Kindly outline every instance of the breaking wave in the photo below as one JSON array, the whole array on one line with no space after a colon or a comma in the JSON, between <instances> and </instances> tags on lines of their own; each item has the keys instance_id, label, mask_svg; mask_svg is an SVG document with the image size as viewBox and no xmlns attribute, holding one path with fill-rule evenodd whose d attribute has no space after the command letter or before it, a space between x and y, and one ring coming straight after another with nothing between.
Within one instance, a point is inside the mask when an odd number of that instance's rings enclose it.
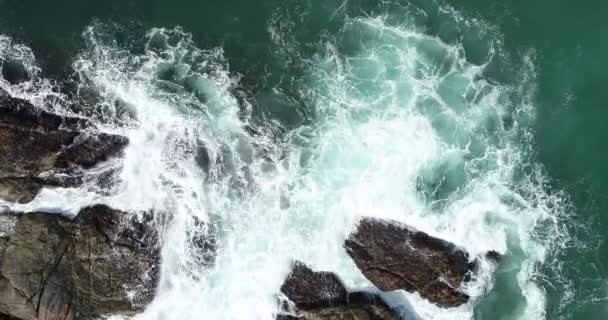
<instances>
[{"instance_id":1,"label":"breaking wave","mask_svg":"<svg viewBox=\"0 0 608 320\"><path fill-rule=\"evenodd\" d=\"M501 50L500 34L480 21L467 20L450 8L440 7L430 11L415 7L392 7L357 15L342 7L331 16L339 26L316 41L312 55L302 51L288 14L278 10L268 27L278 59L300 66L302 75L292 86L293 98L306 105L306 121L290 128L268 114L257 114L251 104L255 99L225 58L222 48L198 49L190 34L180 29L153 28L138 41L120 45L113 37L114 27L96 22L83 32L86 46L73 62L77 90L71 95L58 93L55 83L43 78L30 49L0 36L0 59L4 68L15 60L23 65L31 78L16 84L0 78L0 87L45 109L92 119L102 130L127 136L131 140L123 158L92 170L117 170L116 180L110 190L101 190L94 179L80 189L45 189L34 201L26 205L2 204L19 210L52 209L70 215L89 203L106 203L126 210L155 209L158 226L164 231L162 275L156 298L140 319L273 319L277 311L277 294L294 258L306 262L317 270L335 271L351 288L372 287L343 251L342 243L360 217L369 216L399 220L428 233L453 242L482 260L480 272L464 290L473 297L472 302L448 311L434 306L415 294L402 293L399 301L408 301L423 319L468 319L491 316L492 310L507 294L517 318L542 319L545 315L545 298L536 270L568 235L563 230L565 195L546 193L547 181L540 166L535 163L530 145L534 113L535 74L533 52L524 54L510 81L500 81L492 77L497 62L510 59ZM498 270L482 256L490 249L506 255ZM432 33L427 26L434 19L444 19L441 30ZM278 85L273 91L277 96L287 96ZM470 34L482 35L471 40Z\"/></svg>"}]
</instances>

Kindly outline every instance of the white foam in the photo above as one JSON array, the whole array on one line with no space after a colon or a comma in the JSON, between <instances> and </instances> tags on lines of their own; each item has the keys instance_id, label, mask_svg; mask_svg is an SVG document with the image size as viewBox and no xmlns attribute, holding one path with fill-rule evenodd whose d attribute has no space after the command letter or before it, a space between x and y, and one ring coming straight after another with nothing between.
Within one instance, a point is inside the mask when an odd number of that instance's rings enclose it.
<instances>
[{"instance_id":1,"label":"white foam","mask_svg":"<svg viewBox=\"0 0 608 320\"><path fill-rule=\"evenodd\" d=\"M105 109L119 102L135 117L117 120L123 125L99 124L102 129L126 135L131 140L121 164L120 181L111 196L101 196L87 189L47 189L23 209L39 208L71 213L88 203L102 202L124 209L154 209L159 216L171 217L171 225L165 227L162 273L156 299L138 319L273 319L277 309L276 296L293 259L303 260L317 270L335 271L351 287L371 286L344 252L342 244L361 215L398 220L457 244L475 256L491 250L507 253L509 233L516 234L525 255L517 281L528 302L525 318L544 318L544 295L532 279L536 265L544 259L547 244L533 235L540 222L552 219L549 209L513 188L514 169L523 162L523 150L513 136L526 128L504 129L500 119L513 107L530 113L529 104L512 106L504 98L513 88L483 80L483 67L467 63L461 44L448 44L407 24L391 24L385 16L347 18L344 26L308 64L306 82L301 89L315 114L313 124L288 132L284 145L275 142L266 129L254 136L247 134L251 108L236 98L238 78L231 74L221 49L199 50L181 29L154 29L149 32L145 53L136 55L103 40L102 29L94 24L83 33L88 46L73 64L85 86L94 86L101 94ZM414 294L404 294L422 319L472 319L475 300L491 286L493 266L482 260L480 274L465 289L473 298L471 303L446 312ZM192 215L218 228L211 231L218 237L217 259L209 268L199 264L188 235L192 228ZM364 34L360 48L347 54L339 49L342 37ZM201 169L196 160L202 144L208 155L208 169ZM271 27L273 37L282 47L289 44L281 34L281 27ZM530 182L524 188L542 195L542 188ZM521 85L533 85L527 77ZM534 70L523 68L526 77Z\"/></svg>"}]
</instances>

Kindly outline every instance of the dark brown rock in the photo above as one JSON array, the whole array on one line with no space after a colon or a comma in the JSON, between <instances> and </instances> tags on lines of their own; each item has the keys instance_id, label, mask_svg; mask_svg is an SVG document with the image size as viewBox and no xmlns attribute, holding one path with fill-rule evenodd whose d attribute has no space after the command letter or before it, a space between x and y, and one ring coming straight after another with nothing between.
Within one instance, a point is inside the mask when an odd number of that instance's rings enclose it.
<instances>
[{"instance_id":1,"label":"dark brown rock","mask_svg":"<svg viewBox=\"0 0 608 320\"><path fill-rule=\"evenodd\" d=\"M111 135L104 133L100 133L95 135L80 135L72 144L68 146L58 155L56 165L60 168L64 168L72 166L76 166L84 168L90 168L101 162L106 161L110 158L120 153L124 147L128 144L128 139L124 137L115 135Z\"/></svg>"},{"instance_id":2,"label":"dark brown rock","mask_svg":"<svg viewBox=\"0 0 608 320\"><path fill-rule=\"evenodd\" d=\"M306 309L324 307L343 304L346 302L348 294L344 286L338 276L330 272L315 272L302 263L296 262L293 266L290 274L281 287L281 292L300 308Z\"/></svg>"},{"instance_id":3,"label":"dark brown rock","mask_svg":"<svg viewBox=\"0 0 608 320\"><path fill-rule=\"evenodd\" d=\"M417 292L423 297L436 304L446 307L458 306L467 302L469 297L460 290L462 283L467 281L474 265L469 263L468 254L456 248L454 244L431 236L401 223L370 218L364 218L359 224L357 229L345 242L345 247L348 253L365 276L380 289L387 291L402 289L411 292Z\"/></svg>"},{"instance_id":4,"label":"dark brown rock","mask_svg":"<svg viewBox=\"0 0 608 320\"><path fill-rule=\"evenodd\" d=\"M37 194L44 184L44 180L36 177L4 177L0 179L0 198L8 201L20 203L26 203L32 201L35 195Z\"/></svg>"},{"instance_id":5,"label":"dark brown rock","mask_svg":"<svg viewBox=\"0 0 608 320\"><path fill-rule=\"evenodd\" d=\"M298 315L280 315L276 318L279 320L377 320L398 319L389 311L383 306L369 304L371 305L359 306L341 306L322 308L307 310L301 310Z\"/></svg>"},{"instance_id":6,"label":"dark brown rock","mask_svg":"<svg viewBox=\"0 0 608 320\"><path fill-rule=\"evenodd\" d=\"M20 320L17 318L15 318L9 315L3 314L0 313L0 320Z\"/></svg>"},{"instance_id":7,"label":"dark brown rock","mask_svg":"<svg viewBox=\"0 0 608 320\"><path fill-rule=\"evenodd\" d=\"M0 199L23 203L31 201L43 186L69 186L57 183L63 181L76 181L68 176L78 175L80 170L90 168L114 156L118 156L129 142L125 137L95 132L95 128L86 120L77 118L65 117L50 113L37 108L27 101L11 97L6 92L0 91L0 188ZM54 178L54 173L61 173L62 179Z\"/></svg>"},{"instance_id":8,"label":"dark brown rock","mask_svg":"<svg viewBox=\"0 0 608 320\"><path fill-rule=\"evenodd\" d=\"M398 318L389 307L373 294L360 292L348 293L338 276L330 272L315 272L300 262L295 262L290 274L281 287L281 291L289 300L292 306L283 306L283 312L277 316L277 320L394 320Z\"/></svg>"},{"instance_id":9,"label":"dark brown rock","mask_svg":"<svg viewBox=\"0 0 608 320\"><path fill-rule=\"evenodd\" d=\"M494 250L489 250L485 255L486 259L490 260L492 262L497 264L498 263L502 260L502 255L496 251Z\"/></svg>"},{"instance_id":10,"label":"dark brown rock","mask_svg":"<svg viewBox=\"0 0 608 320\"><path fill-rule=\"evenodd\" d=\"M114 314L132 314L141 310L151 301L158 278L160 254L158 233L151 222L152 216L148 213L131 214L100 205L84 208L72 222L58 215L42 213L31 213L19 215L3 214L4 218L13 217L14 226L0 235L0 240L4 239L4 245L0 245L0 313L20 319L93 319L101 315Z\"/></svg>"},{"instance_id":11,"label":"dark brown rock","mask_svg":"<svg viewBox=\"0 0 608 320\"><path fill-rule=\"evenodd\" d=\"M41 131L50 131L64 129L74 131L91 125L84 119L65 117L44 111L34 106L28 101L22 99L11 97L7 92L0 90L0 110L3 110L0 114L0 123L7 124L13 124L24 128L28 128Z\"/></svg>"}]
</instances>

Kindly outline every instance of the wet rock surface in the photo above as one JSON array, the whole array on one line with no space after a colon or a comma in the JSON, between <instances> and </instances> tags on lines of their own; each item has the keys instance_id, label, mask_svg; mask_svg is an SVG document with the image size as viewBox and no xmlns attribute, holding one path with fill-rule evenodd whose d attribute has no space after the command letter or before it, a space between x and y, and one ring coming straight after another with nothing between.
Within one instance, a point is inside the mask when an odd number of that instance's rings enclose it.
<instances>
[{"instance_id":1,"label":"wet rock surface","mask_svg":"<svg viewBox=\"0 0 608 320\"><path fill-rule=\"evenodd\" d=\"M101 315L116 314L128 315L142 310L152 299L158 278L160 257L159 236L149 212L135 214L114 210L101 204L83 209L75 219L70 221L61 216L38 212L21 214L5 213L1 215L0 244L0 313L8 319L93 319Z\"/></svg>"},{"instance_id":2,"label":"wet rock surface","mask_svg":"<svg viewBox=\"0 0 608 320\"><path fill-rule=\"evenodd\" d=\"M23 213L0 213L0 319L93 319L101 315L130 315L140 311L152 300L158 278L160 254L158 230L150 213L130 214L101 205L96 205L82 210L74 220L43 212ZM121 154L128 142L125 137L98 132L88 120L61 116L38 109L26 101L9 96L0 89L0 200L25 203L32 200L43 186L80 186L84 171ZM470 298L459 289L468 280L475 267L469 260L468 254L449 242L431 236L401 223L365 217L345 242L344 247L362 273L382 291L404 290L418 293L431 302L444 307L454 307L466 303ZM281 305L282 312L276 319L325 320L377 320L402 319L375 294L368 292L348 292L337 274L329 272L315 272L302 263L296 262L280 291L289 302ZM210 265L215 259L217 242L203 227L203 222L195 218L188 232L192 256L200 257L194 262L202 266ZM195 158L205 167L211 164L205 149ZM502 256L491 250L485 257L497 264ZM112 184L111 172L104 172L102 181ZM18 70L13 72L19 78Z\"/></svg>"},{"instance_id":3,"label":"wet rock surface","mask_svg":"<svg viewBox=\"0 0 608 320\"><path fill-rule=\"evenodd\" d=\"M300 308L308 309L343 304L347 299L347 292L341 281L336 274L329 272L315 272L301 262L296 262L293 266L290 274L281 287L281 292Z\"/></svg>"},{"instance_id":4,"label":"wet rock surface","mask_svg":"<svg viewBox=\"0 0 608 320\"><path fill-rule=\"evenodd\" d=\"M445 307L454 307L466 303L469 299L468 295L462 292L460 288L463 283L469 280L470 275L475 267L474 263L470 263L466 252L460 250L453 244L444 240L436 238L398 222L381 220L373 218L364 218L359 224L357 230L349 236L344 245L348 253L365 276L376 286L381 290L388 291L401 289L411 292L418 292L421 296L438 305Z\"/></svg>"},{"instance_id":5,"label":"wet rock surface","mask_svg":"<svg viewBox=\"0 0 608 320\"><path fill-rule=\"evenodd\" d=\"M63 176L78 175L80 170L90 168L99 163L119 155L128 143L127 138L120 136L96 132L94 127L84 119L65 117L50 113L37 108L25 100L11 97L0 89L0 198L9 201L24 203L31 201L43 186L66 186L61 181L71 181L75 179L57 179L52 176L59 173Z\"/></svg>"},{"instance_id":6,"label":"wet rock surface","mask_svg":"<svg viewBox=\"0 0 608 320\"><path fill-rule=\"evenodd\" d=\"M9 176L0 178L0 199L20 203L26 203L31 201L45 183L45 180L37 177L13 177Z\"/></svg>"},{"instance_id":7,"label":"wet rock surface","mask_svg":"<svg viewBox=\"0 0 608 320\"><path fill-rule=\"evenodd\" d=\"M289 299L289 305L283 305L283 313L277 316L277 320L380 320L399 319L388 306L375 295L365 292L348 292L337 275L330 272L315 272L302 263L295 262L290 273L281 288L283 295Z\"/></svg>"}]
</instances>

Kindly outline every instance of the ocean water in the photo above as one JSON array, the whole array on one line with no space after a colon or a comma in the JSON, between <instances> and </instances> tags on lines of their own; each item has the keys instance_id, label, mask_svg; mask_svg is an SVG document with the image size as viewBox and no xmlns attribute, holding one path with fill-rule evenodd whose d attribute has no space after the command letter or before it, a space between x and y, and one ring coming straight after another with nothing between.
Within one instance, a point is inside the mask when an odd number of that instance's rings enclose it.
<instances>
[{"instance_id":1,"label":"ocean water","mask_svg":"<svg viewBox=\"0 0 608 320\"><path fill-rule=\"evenodd\" d=\"M47 189L28 205L1 204L21 210L46 209L72 216L81 206L101 202L126 210L154 209L164 233L162 275L155 299L137 319L273 319L277 311L276 295L294 259L302 260L317 270L336 271L350 288L371 287L346 255L341 244L362 215L400 220L463 247L475 257L493 249L505 255L498 268L482 260L480 272L464 290L474 298L460 308L440 309L414 294L399 293L393 304L424 319L608 319L608 253L605 211L608 201L601 191L608 183L608 171L603 143L604 61L608 48L601 39L608 26L600 16L608 7L601 2L545 1L498 2L480 1L235 1L61 1L0 0L0 57L2 72L0 87L45 109L89 118L105 131L127 135L131 141L123 157L93 170L119 169L119 178L109 192L99 192L95 179L77 189ZM18 64L25 66L30 79L17 85L7 82ZM200 237L212 239L217 249L213 258L195 245Z\"/></svg>"}]
</instances>

